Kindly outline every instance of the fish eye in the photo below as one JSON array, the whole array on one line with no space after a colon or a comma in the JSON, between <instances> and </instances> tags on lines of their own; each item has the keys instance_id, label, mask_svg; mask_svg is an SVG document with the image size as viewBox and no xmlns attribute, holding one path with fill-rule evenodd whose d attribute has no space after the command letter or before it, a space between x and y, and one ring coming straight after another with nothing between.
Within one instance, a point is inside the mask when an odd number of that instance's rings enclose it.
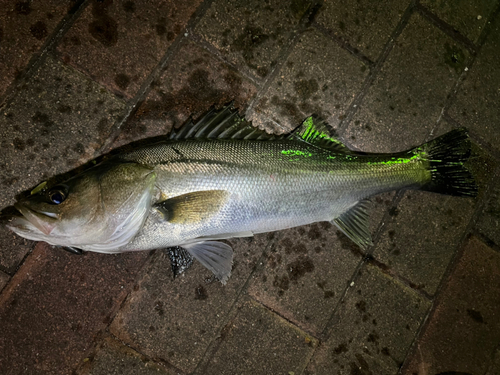
<instances>
[{"instance_id":1,"label":"fish eye","mask_svg":"<svg viewBox=\"0 0 500 375\"><path fill-rule=\"evenodd\" d=\"M56 204L60 204L66 199L67 195L67 190L65 187L61 186L57 186L55 187L49 191L48 196L48 197L52 203Z\"/></svg>"}]
</instances>

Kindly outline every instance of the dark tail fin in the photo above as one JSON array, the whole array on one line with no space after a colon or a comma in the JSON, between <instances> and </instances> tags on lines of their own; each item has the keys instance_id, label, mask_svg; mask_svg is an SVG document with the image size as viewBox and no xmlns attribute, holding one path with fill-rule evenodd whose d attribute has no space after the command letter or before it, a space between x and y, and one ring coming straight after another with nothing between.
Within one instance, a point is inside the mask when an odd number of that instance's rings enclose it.
<instances>
[{"instance_id":1,"label":"dark tail fin","mask_svg":"<svg viewBox=\"0 0 500 375\"><path fill-rule=\"evenodd\" d=\"M462 128L451 131L421 146L416 150L421 156L429 161L429 169L431 173L431 181L422 187L421 189L449 195L460 196L477 196L477 186L471 173L465 168L464 164L470 156L471 150L471 146L467 130Z\"/></svg>"}]
</instances>

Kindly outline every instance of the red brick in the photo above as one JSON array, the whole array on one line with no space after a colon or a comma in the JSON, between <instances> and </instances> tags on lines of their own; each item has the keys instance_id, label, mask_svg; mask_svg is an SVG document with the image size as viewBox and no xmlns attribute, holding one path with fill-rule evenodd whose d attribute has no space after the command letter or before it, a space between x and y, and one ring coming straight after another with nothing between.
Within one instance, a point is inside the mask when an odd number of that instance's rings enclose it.
<instances>
[{"instance_id":1,"label":"red brick","mask_svg":"<svg viewBox=\"0 0 500 375\"><path fill-rule=\"evenodd\" d=\"M416 374L420 375L457 372L461 373L482 374L488 369L491 359L500 339L500 321L499 317L500 295L500 254L491 249L474 237L466 245L462 256L443 290L423 336L417 344L413 354L408 359L403 374L411 375Z\"/></svg>"},{"instance_id":2,"label":"red brick","mask_svg":"<svg viewBox=\"0 0 500 375\"><path fill-rule=\"evenodd\" d=\"M77 256L40 242L0 296L0 348L0 369L9 369L9 374L69 374L91 347L94 336L108 325L117 309L128 292L138 272L148 255L147 252L111 255L88 253L82 256Z\"/></svg>"},{"instance_id":3,"label":"red brick","mask_svg":"<svg viewBox=\"0 0 500 375\"><path fill-rule=\"evenodd\" d=\"M1 271L0 272L0 292L3 289L9 280L10 279L9 275Z\"/></svg>"}]
</instances>

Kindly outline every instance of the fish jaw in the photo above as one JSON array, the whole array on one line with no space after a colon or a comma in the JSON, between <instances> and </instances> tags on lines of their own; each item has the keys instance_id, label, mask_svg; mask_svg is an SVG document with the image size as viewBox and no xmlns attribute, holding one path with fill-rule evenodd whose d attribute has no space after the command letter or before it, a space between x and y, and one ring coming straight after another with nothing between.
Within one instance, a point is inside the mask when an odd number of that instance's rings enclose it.
<instances>
[{"instance_id":1,"label":"fish jaw","mask_svg":"<svg viewBox=\"0 0 500 375\"><path fill-rule=\"evenodd\" d=\"M12 216L5 225L8 229L20 236L27 239L37 241L47 241L48 236L43 233L28 220L23 216Z\"/></svg>"},{"instance_id":2,"label":"fish jaw","mask_svg":"<svg viewBox=\"0 0 500 375\"><path fill-rule=\"evenodd\" d=\"M51 234L55 227L57 221L57 217L52 217L53 214L48 215L48 213L40 211L36 211L28 206L27 202L17 202L14 206L23 216L23 218L31 224L42 233L47 236ZM17 218L17 222L22 226L24 225L26 228L26 223L24 223Z\"/></svg>"}]
</instances>

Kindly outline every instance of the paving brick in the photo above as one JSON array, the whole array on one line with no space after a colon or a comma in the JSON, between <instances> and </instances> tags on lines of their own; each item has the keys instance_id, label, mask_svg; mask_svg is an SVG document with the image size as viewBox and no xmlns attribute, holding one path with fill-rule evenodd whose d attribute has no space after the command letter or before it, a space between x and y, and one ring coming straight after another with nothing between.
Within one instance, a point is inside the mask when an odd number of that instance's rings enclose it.
<instances>
[{"instance_id":1,"label":"paving brick","mask_svg":"<svg viewBox=\"0 0 500 375\"><path fill-rule=\"evenodd\" d=\"M448 112L452 117L462 125L467 127L482 137L484 142L499 150L499 144L497 140L500 136L500 128L497 124L500 116L500 109L498 105L500 101L500 62L496 57L497 53L500 48L500 14L496 18L492 23L491 29L485 43L482 47L469 73L464 77L464 81L459 89L455 100Z\"/></svg>"},{"instance_id":2,"label":"paving brick","mask_svg":"<svg viewBox=\"0 0 500 375\"><path fill-rule=\"evenodd\" d=\"M215 374L273 374L280 375L301 374L317 345L317 340L311 337L275 314L253 301L249 301L241 307L236 318L225 327L221 340L220 346L203 373L208 375Z\"/></svg>"},{"instance_id":3,"label":"paving brick","mask_svg":"<svg viewBox=\"0 0 500 375\"><path fill-rule=\"evenodd\" d=\"M267 118L280 125L287 130L295 129L307 116L314 115L326 121L334 128L336 128L363 82L368 73L366 65L328 38L311 28L303 34L281 70L267 91L257 104L253 122L265 124ZM259 114L263 114L264 118L259 120Z\"/></svg>"},{"instance_id":4,"label":"paving brick","mask_svg":"<svg viewBox=\"0 0 500 375\"><path fill-rule=\"evenodd\" d=\"M0 337L0 368L9 369L9 374L71 374L73 370L91 348L94 336L106 327L129 291L137 273L148 256L147 252L132 253L121 255L110 255L91 253L81 256L72 255L60 249L55 249L44 243L39 243L20 269L0 295L0 329L2 333Z\"/></svg>"},{"instance_id":5,"label":"paving brick","mask_svg":"<svg viewBox=\"0 0 500 375\"><path fill-rule=\"evenodd\" d=\"M164 367L157 365L148 358L121 344L111 337L106 337L100 345L95 355L84 359L84 367L77 373L80 375L151 375L156 374L173 375L176 373L169 370Z\"/></svg>"},{"instance_id":6,"label":"paving brick","mask_svg":"<svg viewBox=\"0 0 500 375\"><path fill-rule=\"evenodd\" d=\"M387 0L374 2L369 0L361 0L354 3L336 0L326 2L318 13L316 20L319 24L328 29L367 56L373 61L377 60L384 46L389 40L391 34L399 22L410 1Z\"/></svg>"},{"instance_id":7,"label":"paving brick","mask_svg":"<svg viewBox=\"0 0 500 375\"><path fill-rule=\"evenodd\" d=\"M209 346L218 334L226 317L241 289L269 240L267 235L258 235L251 239L231 240L235 253L232 275L225 286L212 278L211 272L197 262L184 274L173 281L168 258L164 253L158 253L148 270L144 274L136 289L130 296L112 323L110 328L112 333L126 343L151 357L165 361L186 372L193 371Z\"/></svg>"},{"instance_id":8,"label":"paving brick","mask_svg":"<svg viewBox=\"0 0 500 375\"><path fill-rule=\"evenodd\" d=\"M23 238L16 235L4 226L0 224L0 269L10 274L14 274L18 266L27 253L33 249L35 242Z\"/></svg>"},{"instance_id":9,"label":"paving brick","mask_svg":"<svg viewBox=\"0 0 500 375\"><path fill-rule=\"evenodd\" d=\"M8 282L10 278L11 277L7 274L1 271L0 272L0 293L2 290Z\"/></svg>"},{"instance_id":10,"label":"paving brick","mask_svg":"<svg viewBox=\"0 0 500 375\"><path fill-rule=\"evenodd\" d=\"M152 3L146 0L139 0L119 2L93 0L66 35L58 49L63 60L80 69L110 89L127 97L133 97L145 79L160 60L177 36L182 33L188 21L202 0L187 0L183 1L165 0Z\"/></svg>"},{"instance_id":11,"label":"paving brick","mask_svg":"<svg viewBox=\"0 0 500 375\"><path fill-rule=\"evenodd\" d=\"M123 127L115 145L121 145L139 139L167 134L173 126L178 127L185 123L191 115L195 118L202 116L214 105L220 107L232 101L236 107L242 110L246 103L256 92L255 86L229 66L216 58L204 49L191 42L186 42L180 49L163 74L153 85L153 89L145 100L138 108L135 113Z\"/></svg>"},{"instance_id":12,"label":"paving brick","mask_svg":"<svg viewBox=\"0 0 500 375\"><path fill-rule=\"evenodd\" d=\"M494 355L494 357L493 361L485 375L496 375L500 374L500 349L497 349Z\"/></svg>"},{"instance_id":13,"label":"paving brick","mask_svg":"<svg viewBox=\"0 0 500 375\"><path fill-rule=\"evenodd\" d=\"M447 96L464 68L468 52L418 14L414 14L398 39L373 84L368 91L358 111L341 135L353 145L366 152L390 152L401 151L423 143L433 128L445 104Z\"/></svg>"},{"instance_id":14,"label":"paving brick","mask_svg":"<svg viewBox=\"0 0 500 375\"><path fill-rule=\"evenodd\" d=\"M488 19L498 3L498 0L476 0L461 2L454 2L446 0L422 0L419 2L434 13L440 18L452 26L462 34L474 42L476 42L485 26Z\"/></svg>"},{"instance_id":15,"label":"paving brick","mask_svg":"<svg viewBox=\"0 0 500 375\"><path fill-rule=\"evenodd\" d=\"M6 90L16 77L20 74L32 57L46 41L48 36L54 31L57 25L67 13L68 10L74 5L74 1L68 0L63 1L59 0L48 0L43 2L21 1L2 2L0 9L0 97L4 94Z\"/></svg>"},{"instance_id":16,"label":"paving brick","mask_svg":"<svg viewBox=\"0 0 500 375\"><path fill-rule=\"evenodd\" d=\"M396 209L391 212L393 217L392 221L386 224L385 229L374 252L374 257L389 267L390 272L402 276L411 282L415 288L423 290L430 294L434 294L447 267L454 255L462 235L472 216L475 200L471 198L451 197L419 191L407 191Z\"/></svg>"},{"instance_id":17,"label":"paving brick","mask_svg":"<svg viewBox=\"0 0 500 375\"><path fill-rule=\"evenodd\" d=\"M486 200L485 206L476 220L475 225L481 233L500 246L500 188L496 182L495 176L495 172L499 166L499 162L492 156L478 146L473 143L472 152L468 167L472 172L479 187L479 193L476 199L479 201ZM489 190L486 189L488 182L492 184Z\"/></svg>"},{"instance_id":18,"label":"paving brick","mask_svg":"<svg viewBox=\"0 0 500 375\"><path fill-rule=\"evenodd\" d=\"M500 303L500 255L473 236L465 246L464 252L442 291L422 337L417 344L414 352L409 358L401 374L414 374L418 375L444 373L459 373L482 374L488 370L495 351L498 345L500 334L500 322L498 318L498 307Z\"/></svg>"},{"instance_id":19,"label":"paving brick","mask_svg":"<svg viewBox=\"0 0 500 375\"><path fill-rule=\"evenodd\" d=\"M110 127L120 114L124 104L108 93L98 85L70 68L48 57L46 62L23 86L21 91L0 112L0 178L4 193L0 199L0 208L14 203L14 196L57 174L65 172L92 158L97 150L108 136ZM16 237L3 226L0 230L0 268L9 273L14 272L18 264L32 247L32 242Z\"/></svg>"},{"instance_id":20,"label":"paving brick","mask_svg":"<svg viewBox=\"0 0 500 375\"><path fill-rule=\"evenodd\" d=\"M471 156L465 165L473 175L478 186L478 193L477 200L490 199L486 194L491 194L492 192L487 190L488 184L492 182L492 177L499 166L500 162L486 150L483 149L473 141L471 143Z\"/></svg>"},{"instance_id":21,"label":"paving brick","mask_svg":"<svg viewBox=\"0 0 500 375\"><path fill-rule=\"evenodd\" d=\"M490 192L490 196L487 201L486 205L479 217L476 225L483 234L487 236L490 240L494 241L498 245L500 245L500 186L497 184L495 184Z\"/></svg>"},{"instance_id":22,"label":"paving brick","mask_svg":"<svg viewBox=\"0 0 500 375\"><path fill-rule=\"evenodd\" d=\"M124 107L124 103L118 100L98 85L70 68L48 57L46 62L28 82L22 86L22 91L0 112L0 137L1 141L0 176L4 189L0 203L1 207L14 203L14 195L27 189L49 177L65 172L90 159L108 136L109 129Z\"/></svg>"},{"instance_id":23,"label":"paving brick","mask_svg":"<svg viewBox=\"0 0 500 375\"><path fill-rule=\"evenodd\" d=\"M330 332L330 337L318 349L304 374L310 375L351 374L396 374L431 303L412 290L407 288L374 267L369 265L364 267L343 301L334 315Z\"/></svg>"},{"instance_id":24,"label":"paving brick","mask_svg":"<svg viewBox=\"0 0 500 375\"><path fill-rule=\"evenodd\" d=\"M224 0L215 0L194 31L200 34L202 38L213 45L232 63L243 68L257 77L265 78L274 67L278 59L280 52L292 35L294 29L311 4L311 0L300 0L290 3L277 0L271 0L264 2L257 0L244 1Z\"/></svg>"},{"instance_id":25,"label":"paving brick","mask_svg":"<svg viewBox=\"0 0 500 375\"><path fill-rule=\"evenodd\" d=\"M264 263L252 277L248 292L253 297L289 320L310 331L321 333L326 325L334 308L339 301L361 258L362 251L334 226L327 222L323 222L301 227L289 229L280 233L280 240L267 251Z\"/></svg>"}]
</instances>

